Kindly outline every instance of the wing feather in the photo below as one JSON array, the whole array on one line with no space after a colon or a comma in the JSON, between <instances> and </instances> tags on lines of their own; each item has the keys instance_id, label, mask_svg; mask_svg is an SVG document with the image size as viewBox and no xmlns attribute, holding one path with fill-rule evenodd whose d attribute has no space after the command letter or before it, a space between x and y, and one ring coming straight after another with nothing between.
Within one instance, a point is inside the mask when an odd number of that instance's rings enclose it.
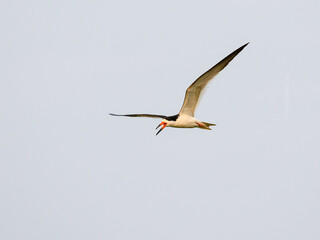
<instances>
[{"instance_id":1,"label":"wing feather","mask_svg":"<svg viewBox=\"0 0 320 240\"><path fill-rule=\"evenodd\" d=\"M249 43L246 43L223 59L218 63L198 78L190 85L186 91L184 101L181 109L179 113L180 114L188 115L190 116L194 116L194 113L196 108L199 101L199 98L204 88L206 87L210 80L211 80L222 70L228 65L230 61L244 49Z\"/></svg>"},{"instance_id":2,"label":"wing feather","mask_svg":"<svg viewBox=\"0 0 320 240\"><path fill-rule=\"evenodd\" d=\"M147 114L123 114L123 115L121 114L117 114L109 113L109 115L116 116L134 117L142 117L157 118L164 118L167 117L163 115Z\"/></svg>"}]
</instances>

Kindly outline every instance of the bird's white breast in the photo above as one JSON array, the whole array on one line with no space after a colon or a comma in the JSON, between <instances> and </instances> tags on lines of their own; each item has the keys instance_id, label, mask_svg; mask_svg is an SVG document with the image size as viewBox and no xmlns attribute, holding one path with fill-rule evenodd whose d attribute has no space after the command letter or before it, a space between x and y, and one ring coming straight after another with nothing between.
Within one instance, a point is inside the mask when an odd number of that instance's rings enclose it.
<instances>
[{"instance_id":1,"label":"bird's white breast","mask_svg":"<svg viewBox=\"0 0 320 240\"><path fill-rule=\"evenodd\" d=\"M167 126L169 127L184 128L191 128L198 127L198 125L196 123L198 120L191 116L185 115L180 115L176 121L169 121Z\"/></svg>"}]
</instances>

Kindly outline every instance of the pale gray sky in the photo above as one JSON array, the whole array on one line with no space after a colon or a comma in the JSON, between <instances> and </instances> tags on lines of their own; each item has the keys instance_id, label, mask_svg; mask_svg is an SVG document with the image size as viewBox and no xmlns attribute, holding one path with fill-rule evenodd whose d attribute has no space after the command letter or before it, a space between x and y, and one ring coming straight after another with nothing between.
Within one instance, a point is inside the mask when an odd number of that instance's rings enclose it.
<instances>
[{"instance_id":1,"label":"pale gray sky","mask_svg":"<svg viewBox=\"0 0 320 240\"><path fill-rule=\"evenodd\" d=\"M320 3L316 0L296 1L100 1L11 1L1 1L0 78L0 240L71 239L145 240L242 239L247 240L320 239L320 184L319 124L320 87L319 78ZM167 115L177 114L181 106L186 88L199 76L228 54L248 41L251 42L211 84L203 98L196 113L196 118L218 124L213 130L167 128L157 136L155 129L161 119L135 119L110 117L107 113L155 113Z\"/></svg>"}]
</instances>

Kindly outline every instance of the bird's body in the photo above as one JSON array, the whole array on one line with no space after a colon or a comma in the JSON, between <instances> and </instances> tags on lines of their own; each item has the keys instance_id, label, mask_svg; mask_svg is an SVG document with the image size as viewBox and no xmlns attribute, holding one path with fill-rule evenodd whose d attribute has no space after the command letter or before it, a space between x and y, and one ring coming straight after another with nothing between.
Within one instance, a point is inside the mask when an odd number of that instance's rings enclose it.
<instances>
[{"instance_id":1,"label":"bird's body","mask_svg":"<svg viewBox=\"0 0 320 240\"><path fill-rule=\"evenodd\" d=\"M195 127L211 130L209 127L211 125L216 125L214 124L209 124L201 121L192 116L182 114L176 119L178 120L172 121L164 119L162 120L165 124L166 122L166 127L183 128L197 128Z\"/></svg>"},{"instance_id":2,"label":"bird's body","mask_svg":"<svg viewBox=\"0 0 320 240\"><path fill-rule=\"evenodd\" d=\"M167 124L167 127L184 128L194 128L199 126L195 123L201 123L201 121L200 121L195 118L191 116L185 115L180 115L176 121L167 121L164 119Z\"/></svg>"},{"instance_id":3,"label":"bird's body","mask_svg":"<svg viewBox=\"0 0 320 240\"><path fill-rule=\"evenodd\" d=\"M161 127L156 135L160 133L165 127L184 128L199 128L204 129L211 130L210 126L215 126L215 124L211 123L204 122L199 120L194 117L194 113L196 109L201 94L211 79L213 79L222 69L226 67L231 60L245 48L249 44L247 43L230 54L202 75L195 81L190 85L186 91L185 98L181 109L179 113L175 115L171 116L160 115L150 114L128 114L122 115L114 114L110 113L110 115L116 116L137 117L141 117L162 118L162 122L158 126L157 128Z\"/></svg>"}]
</instances>

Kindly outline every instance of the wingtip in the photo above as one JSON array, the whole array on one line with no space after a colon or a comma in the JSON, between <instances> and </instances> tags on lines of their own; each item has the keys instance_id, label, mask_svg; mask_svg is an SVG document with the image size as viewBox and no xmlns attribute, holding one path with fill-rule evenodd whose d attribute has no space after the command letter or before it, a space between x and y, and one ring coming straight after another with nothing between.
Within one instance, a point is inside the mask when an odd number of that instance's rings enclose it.
<instances>
[{"instance_id":1,"label":"wingtip","mask_svg":"<svg viewBox=\"0 0 320 240\"><path fill-rule=\"evenodd\" d=\"M237 54L243 50L250 42L247 42L247 43L238 48L234 53L236 52Z\"/></svg>"},{"instance_id":2,"label":"wingtip","mask_svg":"<svg viewBox=\"0 0 320 240\"><path fill-rule=\"evenodd\" d=\"M241 47L239 48L241 49L245 48L250 42L248 42Z\"/></svg>"},{"instance_id":3,"label":"wingtip","mask_svg":"<svg viewBox=\"0 0 320 240\"><path fill-rule=\"evenodd\" d=\"M109 115L114 116L120 116L122 115L111 113L109 113Z\"/></svg>"}]
</instances>

